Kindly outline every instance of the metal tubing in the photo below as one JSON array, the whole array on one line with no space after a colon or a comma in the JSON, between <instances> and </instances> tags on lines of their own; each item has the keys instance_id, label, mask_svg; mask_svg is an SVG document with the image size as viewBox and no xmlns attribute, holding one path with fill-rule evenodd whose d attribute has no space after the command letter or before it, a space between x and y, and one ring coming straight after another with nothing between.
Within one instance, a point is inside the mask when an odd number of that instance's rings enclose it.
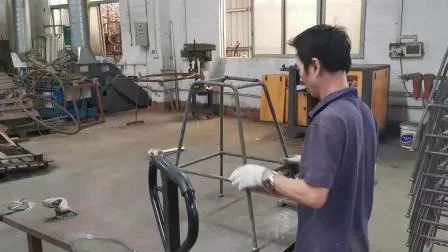
<instances>
[{"instance_id":1,"label":"metal tubing","mask_svg":"<svg viewBox=\"0 0 448 252\"><path fill-rule=\"evenodd\" d=\"M242 158L243 164L247 164L247 160L250 159L273 163L284 164L284 162L271 160L247 155L243 131L242 117L240 103L240 96L238 89L247 87L262 86L264 92L265 92L269 107L273 117L275 126L280 139L280 143L285 156L288 157L288 155L284 141L275 113L271 99L266 86L264 83L257 79L228 76L227 77L209 80L197 80L189 87L189 93L181 129L181 134L179 140L178 150L182 147L185 133L188 116L191 110L191 105L194 89L203 85L214 86L219 87L220 97L220 127L219 129L220 152L198 159L182 165L181 167L185 167L211 158L220 155L220 176L213 175L182 169L185 173L209 178L213 179L220 180L220 196L223 192L223 181L230 182L228 178L223 177L223 171L224 167L223 158L226 155ZM237 154L224 151L224 88L231 88L235 101L236 115L241 152L241 154ZM255 227L255 222L253 208L251 191L246 189L246 195L248 207L252 240L252 251L258 251L257 237ZM237 87L229 83L225 83L226 80L230 80L252 82L257 82ZM178 151L176 158L176 166L179 167L180 151Z\"/></svg>"},{"instance_id":2,"label":"metal tubing","mask_svg":"<svg viewBox=\"0 0 448 252\"><path fill-rule=\"evenodd\" d=\"M236 88L239 90L240 89L243 89L252 87L261 86L261 82L257 82L259 83L251 83L240 85Z\"/></svg>"},{"instance_id":3,"label":"metal tubing","mask_svg":"<svg viewBox=\"0 0 448 252\"><path fill-rule=\"evenodd\" d=\"M430 151L426 151L426 153L437 155L444 156L448 157L448 153L440 152Z\"/></svg>"},{"instance_id":4,"label":"metal tubing","mask_svg":"<svg viewBox=\"0 0 448 252\"><path fill-rule=\"evenodd\" d=\"M184 136L186 128L187 118L188 120L188 115L191 109L190 103L192 98L194 83L193 83L190 88L190 92L189 92L186 104L186 107L182 124L180 136L178 145L178 149L176 157L176 162L175 164L178 168L179 166L180 155L181 153L181 149L183 145Z\"/></svg>"},{"instance_id":5,"label":"metal tubing","mask_svg":"<svg viewBox=\"0 0 448 252\"><path fill-rule=\"evenodd\" d=\"M196 77L194 76L186 76L188 77L183 77L167 79L139 79L138 82L158 83L170 82L182 80L192 79L196 79Z\"/></svg>"},{"instance_id":6,"label":"metal tubing","mask_svg":"<svg viewBox=\"0 0 448 252\"><path fill-rule=\"evenodd\" d=\"M224 155L223 157L224 147L224 88L222 85L220 88L220 136L220 155L219 153L220 159L220 176L223 176L223 165L224 167L223 161ZM223 182L224 181L220 180L220 184L219 191L220 189L219 196L223 198Z\"/></svg>"},{"instance_id":7,"label":"metal tubing","mask_svg":"<svg viewBox=\"0 0 448 252\"><path fill-rule=\"evenodd\" d=\"M242 82L260 82L260 80L255 78L238 77L234 76L225 76L224 79L225 80L244 81Z\"/></svg>"},{"instance_id":8,"label":"metal tubing","mask_svg":"<svg viewBox=\"0 0 448 252\"><path fill-rule=\"evenodd\" d=\"M261 85L265 94L271 114L273 118L274 123L277 133L279 136L280 143L282 148L282 150L284 153L284 157L288 157L288 154L284 140L284 138L280 129L278 121L276 117L275 111L270 96L269 92L266 85L263 83L261 83Z\"/></svg>"},{"instance_id":9,"label":"metal tubing","mask_svg":"<svg viewBox=\"0 0 448 252\"><path fill-rule=\"evenodd\" d=\"M257 157L246 155L246 158L252 160L256 160L266 162L281 164L284 164L284 162L275 160L271 160L258 157ZM228 156L239 157L241 158L243 156L240 154L238 154L224 151L223 154Z\"/></svg>"},{"instance_id":10,"label":"metal tubing","mask_svg":"<svg viewBox=\"0 0 448 252\"><path fill-rule=\"evenodd\" d=\"M228 178L221 176L214 175L203 173L193 171L186 169L182 169L182 173L183 172L187 174L190 174L202 177L204 177L208 178L222 181L231 182Z\"/></svg>"},{"instance_id":11,"label":"metal tubing","mask_svg":"<svg viewBox=\"0 0 448 252\"><path fill-rule=\"evenodd\" d=\"M241 148L241 153L244 165L247 164L247 160L245 144L244 138L242 121L241 116L241 110L239 100L238 90L233 86L231 87L235 93L235 98L236 116L238 125L238 129ZM249 189L246 189L246 194L248 206L250 224L252 239L252 250L254 251L258 251L259 249L257 243L257 239L255 227L255 223L253 209L251 193Z\"/></svg>"},{"instance_id":12,"label":"metal tubing","mask_svg":"<svg viewBox=\"0 0 448 252\"><path fill-rule=\"evenodd\" d=\"M220 152L218 152L216 153L202 157L198 159L185 163L186 164L176 165L180 168L183 168L200 162L210 159L219 155L220 155Z\"/></svg>"}]
</instances>

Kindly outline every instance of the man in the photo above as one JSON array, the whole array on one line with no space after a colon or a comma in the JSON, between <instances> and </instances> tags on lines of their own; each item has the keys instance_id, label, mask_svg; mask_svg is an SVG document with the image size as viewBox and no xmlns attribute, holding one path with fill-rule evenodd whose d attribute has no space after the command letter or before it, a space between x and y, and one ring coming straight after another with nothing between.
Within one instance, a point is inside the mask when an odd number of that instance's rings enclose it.
<instances>
[{"instance_id":1,"label":"man","mask_svg":"<svg viewBox=\"0 0 448 252\"><path fill-rule=\"evenodd\" d=\"M289 159L300 163L300 170L296 179L286 178L262 166L250 164L237 168L230 177L231 183L241 189L262 187L266 190L288 198L298 203L298 227L295 252L369 252L368 224L372 208L375 166L378 142L375 120L369 107L358 98L357 89L349 87L346 75L351 65L350 51L351 47L349 37L343 29L327 25L317 25L296 36L290 43L297 51L299 73L312 96L321 100L309 114L312 119L307 129L303 154Z\"/></svg>"}]
</instances>

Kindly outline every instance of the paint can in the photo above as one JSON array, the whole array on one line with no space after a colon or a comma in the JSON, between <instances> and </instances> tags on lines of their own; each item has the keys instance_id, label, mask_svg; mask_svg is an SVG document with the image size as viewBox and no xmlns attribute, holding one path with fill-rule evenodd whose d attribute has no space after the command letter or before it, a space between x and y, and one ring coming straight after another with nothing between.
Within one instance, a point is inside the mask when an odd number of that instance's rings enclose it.
<instances>
[{"instance_id":1,"label":"paint can","mask_svg":"<svg viewBox=\"0 0 448 252\"><path fill-rule=\"evenodd\" d=\"M414 143L416 136L418 127L418 123L410 122L402 122L404 123L400 123L400 143L401 147L412 150L412 147Z\"/></svg>"}]
</instances>

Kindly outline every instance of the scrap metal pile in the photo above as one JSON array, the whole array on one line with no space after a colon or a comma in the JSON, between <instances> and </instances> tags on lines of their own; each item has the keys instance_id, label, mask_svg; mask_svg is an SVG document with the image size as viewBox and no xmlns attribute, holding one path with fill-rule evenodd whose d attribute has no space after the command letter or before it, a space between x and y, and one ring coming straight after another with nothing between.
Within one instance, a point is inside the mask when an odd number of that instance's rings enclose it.
<instances>
[{"instance_id":1,"label":"scrap metal pile","mask_svg":"<svg viewBox=\"0 0 448 252\"><path fill-rule=\"evenodd\" d=\"M436 247L448 247L448 138L448 82L447 78L448 66L447 60L448 56L448 47L437 75L435 85L430 96L429 103L424 112L419 128L422 132L419 136L414 148L419 144L419 158L417 162L411 179L412 183L410 194L412 197L411 203L406 217L410 217L409 229L409 236L407 244L410 252L432 251Z\"/></svg>"}]
</instances>

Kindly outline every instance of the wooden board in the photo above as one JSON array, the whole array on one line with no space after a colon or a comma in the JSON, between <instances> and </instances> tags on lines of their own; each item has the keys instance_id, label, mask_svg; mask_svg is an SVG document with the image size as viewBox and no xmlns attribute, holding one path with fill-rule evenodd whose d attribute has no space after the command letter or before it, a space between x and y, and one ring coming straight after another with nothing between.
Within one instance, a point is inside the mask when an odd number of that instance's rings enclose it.
<instances>
[{"instance_id":1,"label":"wooden board","mask_svg":"<svg viewBox=\"0 0 448 252\"><path fill-rule=\"evenodd\" d=\"M381 70L377 70L373 72L372 90L371 109L375 117L379 129L384 129L386 125L387 115L388 98L389 80L389 69L383 69Z\"/></svg>"},{"instance_id":2,"label":"wooden board","mask_svg":"<svg viewBox=\"0 0 448 252\"><path fill-rule=\"evenodd\" d=\"M262 79L266 85L272 102L277 119L279 123L285 123L285 117L286 93L286 89L288 81L288 74L269 74L263 76ZM266 97L263 91L264 90L260 90L260 121L273 121L269 108Z\"/></svg>"}]
</instances>

